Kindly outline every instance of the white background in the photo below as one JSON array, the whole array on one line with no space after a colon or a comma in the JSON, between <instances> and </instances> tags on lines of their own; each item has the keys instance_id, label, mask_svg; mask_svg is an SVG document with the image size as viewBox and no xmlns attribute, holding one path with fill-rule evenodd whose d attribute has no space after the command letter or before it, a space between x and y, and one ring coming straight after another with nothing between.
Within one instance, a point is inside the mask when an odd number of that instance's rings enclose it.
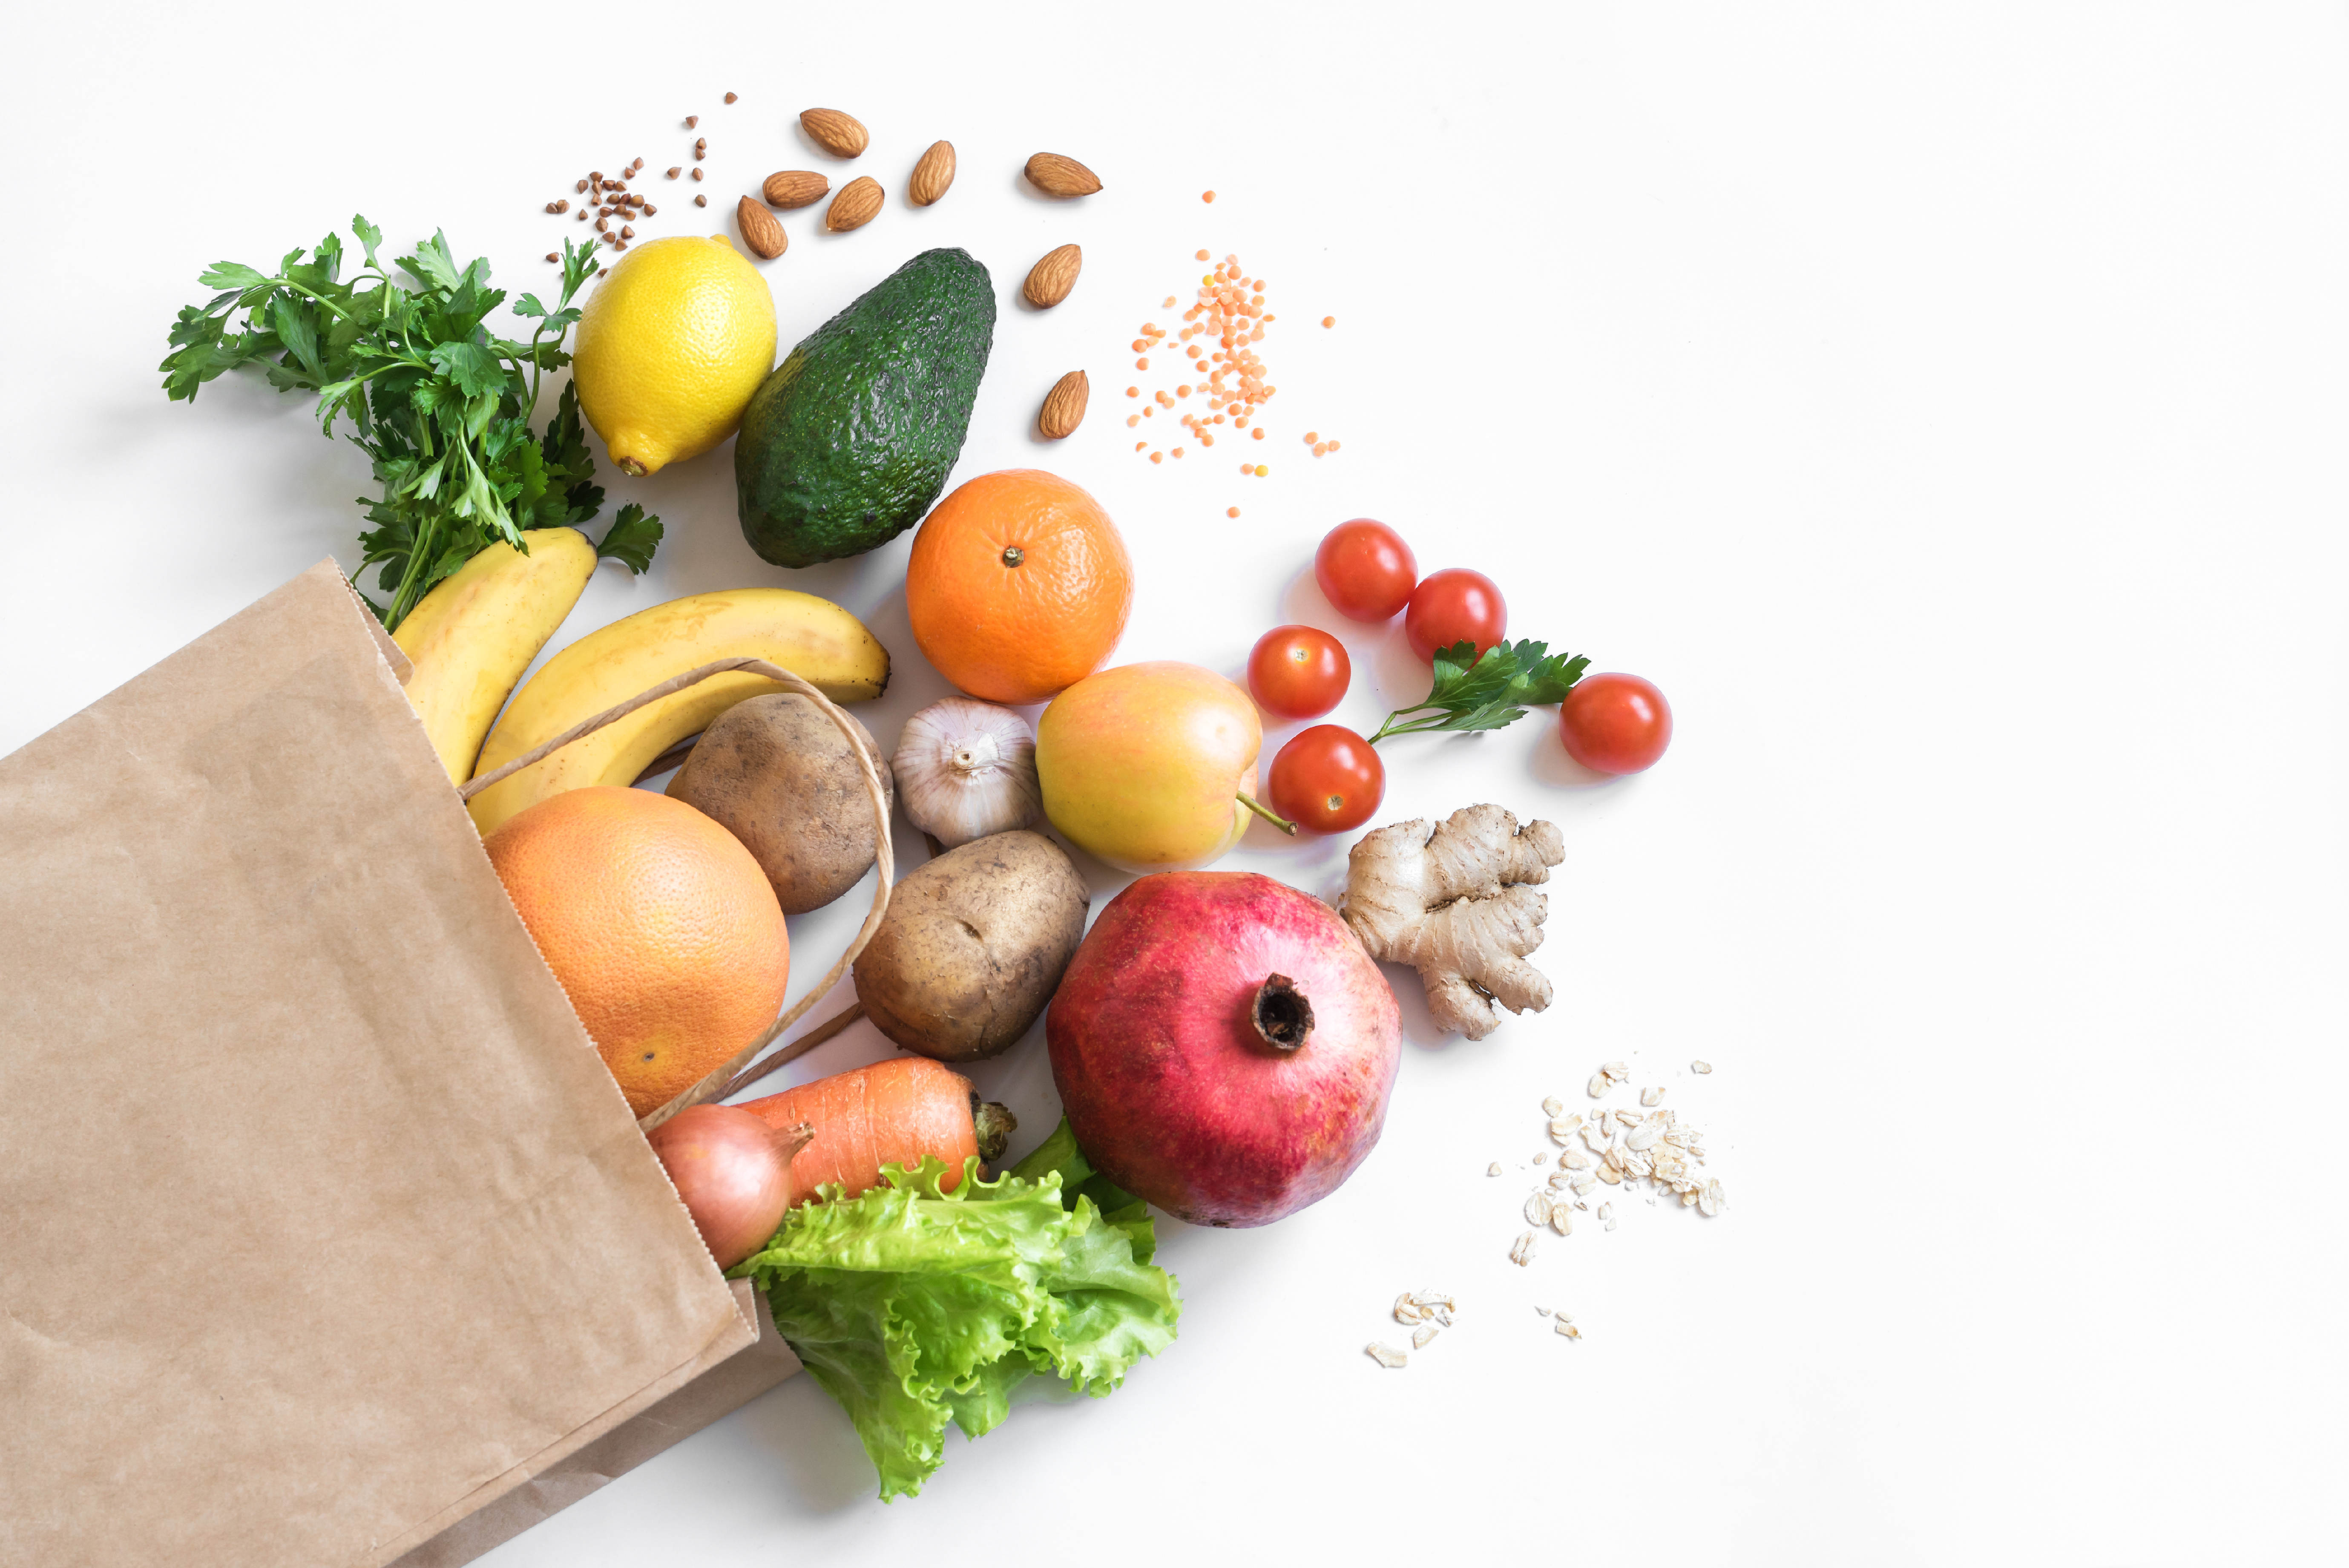
<instances>
[{"instance_id":1,"label":"white background","mask_svg":"<svg viewBox=\"0 0 2349 1568\"><path fill-rule=\"evenodd\" d=\"M402 246L439 227L513 287L543 287L559 221L538 210L587 169L685 161L687 112L712 140L707 214L657 180L655 233L706 232L771 169L818 166L791 117L822 104L863 117L890 205L863 232L826 238L808 208L770 276L787 346L920 247L964 244L991 267L1005 307L958 475L1041 462L1092 488L1123 525L1140 583L1121 659L1183 658L1234 673L1262 629L1299 618L1343 631L1358 674L1339 720L1367 728L1420 679L1393 636L1335 621L1304 571L1320 532L1357 514L1400 526L1427 568L1476 566L1506 585L1513 628L1657 680L1677 709L1676 744L1651 775L1594 785L1565 761L1547 714L1495 736L1394 745L1385 820L1494 799L1566 831L1541 961L1559 1000L1477 1044L1431 1038L1415 978L1395 974L1410 1041L1382 1146L1340 1195L1273 1229L1214 1234L1161 1222L1186 1302L1180 1343L1106 1402L1030 1406L885 1510L844 1418L802 1377L498 1552L496 1568L704 1562L1541 1560L1554 1554L1711 1563L2184 1563L2315 1547L2319 1501L2341 1474L2337 1121L2349 1012L2343 886L2349 695L2343 521L2349 402L2349 32L2340 5L1971 4L1353 7L403 6L20 12L9 66L5 566L0 576L0 750L20 744L329 552L352 564L362 460L254 379L167 405L153 370L171 317L213 259L269 262L362 211ZM1128 338L1196 276L1200 245L1271 281L1269 479L1200 452L1154 468L1127 450ZM1733 1204L1717 1220L1637 1202L1511 1268L1517 1217L1540 1110L1615 1056L1705 1131ZM897 659L878 735L945 689L911 645L900 590L906 544L798 575L757 561L734 523L729 449L648 482L605 481L669 524L650 576L602 568L561 638L678 594L750 583L810 587L864 615ZM1399 1373L1361 1355L1398 1289L1454 1292L1463 1321ZM1039 1136L1054 1115L1040 1032L982 1075ZM1228 861L1333 893L1344 852L1256 835ZM1027 433L1042 390L1080 365L1096 388L1084 430L1049 449ZM1084 203L1041 202L1017 177L1039 148L1081 157L1108 184ZM1086 252L1074 296L1043 317L1016 302L1032 259L1071 239ZM958 182L926 212L897 199L915 155L936 136L960 149ZM800 974L817 974L854 924L841 909L794 924ZM803 1064L833 1071L883 1052L861 1027ZM1532 1305L1568 1308L1588 1337L1560 1341Z\"/></svg>"}]
</instances>

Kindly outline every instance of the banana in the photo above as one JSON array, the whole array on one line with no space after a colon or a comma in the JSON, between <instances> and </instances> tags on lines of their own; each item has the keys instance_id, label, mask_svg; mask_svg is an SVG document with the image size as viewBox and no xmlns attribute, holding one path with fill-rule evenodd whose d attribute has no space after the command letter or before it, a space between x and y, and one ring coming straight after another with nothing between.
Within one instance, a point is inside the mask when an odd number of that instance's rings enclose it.
<instances>
[{"instance_id":1,"label":"banana","mask_svg":"<svg viewBox=\"0 0 2349 1568\"><path fill-rule=\"evenodd\" d=\"M495 717L523 673L578 599L596 564L596 550L580 532L568 526L526 531L527 556L502 542L482 550L424 596L392 636L415 668L406 690L454 784L466 781Z\"/></svg>"},{"instance_id":2,"label":"banana","mask_svg":"<svg viewBox=\"0 0 2349 1568\"><path fill-rule=\"evenodd\" d=\"M759 657L799 675L837 702L880 697L890 675L888 652L856 618L834 604L811 595L776 588L745 588L690 596L640 611L582 638L550 659L516 696L481 752L474 776L481 776L587 718L698 665L730 657ZM730 672L671 695L565 747L475 796L469 805L477 826L485 836L529 805L567 790L594 784L630 785L652 761L740 701L781 690L776 682L753 675Z\"/></svg>"}]
</instances>

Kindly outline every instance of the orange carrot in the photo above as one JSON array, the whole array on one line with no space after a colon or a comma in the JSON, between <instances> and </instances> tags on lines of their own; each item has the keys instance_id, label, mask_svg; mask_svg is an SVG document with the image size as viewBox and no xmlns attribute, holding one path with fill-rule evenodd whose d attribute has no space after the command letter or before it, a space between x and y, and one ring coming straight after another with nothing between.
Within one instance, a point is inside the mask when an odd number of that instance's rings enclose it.
<instances>
[{"instance_id":1,"label":"orange carrot","mask_svg":"<svg viewBox=\"0 0 2349 1568\"><path fill-rule=\"evenodd\" d=\"M779 1129L809 1123L814 1137L791 1162L794 1190L812 1198L819 1186L838 1182L851 1198L881 1184L881 1167L891 1162L915 1168L926 1155L942 1158L951 1173L942 1185L947 1191L957 1186L965 1161L975 1153L990 1161L999 1158L1014 1121L1003 1106L981 1103L968 1078L927 1058L908 1054L836 1075L741 1106Z\"/></svg>"}]
</instances>

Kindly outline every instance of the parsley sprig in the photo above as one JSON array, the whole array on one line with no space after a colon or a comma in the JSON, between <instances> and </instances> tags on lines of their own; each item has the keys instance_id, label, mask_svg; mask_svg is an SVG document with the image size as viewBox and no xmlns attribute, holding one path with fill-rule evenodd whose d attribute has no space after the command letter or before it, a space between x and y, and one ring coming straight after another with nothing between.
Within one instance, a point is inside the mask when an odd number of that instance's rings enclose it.
<instances>
[{"instance_id":1,"label":"parsley sprig","mask_svg":"<svg viewBox=\"0 0 2349 1568\"><path fill-rule=\"evenodd\" d=\"M345 281L341 236L331 232L312 252L290 251L271 275L243 264L218 262L198 280L216 296L180 310L161 367L169 399L192 400L203 382L255 362L280 391L316 391L321 432L332 439L338 418L350 421L350 439L367 453L380 494L357 498L370 526L359 535L365 556L353 582L372 565L389 602L374 606L388 628L396 628L429 589L480 550L501 540L525 550L523 530L588 522L603 504L573 386L563 388L554 417L542 434L530 429L543 375L571 362L564 340L582 313L571 301L599 268L592 245L564 244L562 296L552 310L530 293L514 301L512 313L535 325L526 342L492 335L483 323L508 296L490 286L486 258L460 267L441 234L396 262L404 284L378 259L382 233L360 215L353 223L365 262ZM663 535L659 522L633 503L621 508L597 551L643 573Z\"/></svg>"},{"instance_id":2,"label":"parsley sprig","mask_svg":"<svg viewBox=\"0 0 2349 1568\"><path fill-rule=\"evenodd\" d=\"M1588 667L1587 656L1548 653L1547 643L1532 640L1493 644L1479 659L1472 640L1464 639L1433 656L1433 685L1423 702L1393 711L1370 739L1372 744L1388 736L1418 732L1485 731L1503 728L1524 716L1528 705L1559 703Z\"/></svg>"}]
</instances>

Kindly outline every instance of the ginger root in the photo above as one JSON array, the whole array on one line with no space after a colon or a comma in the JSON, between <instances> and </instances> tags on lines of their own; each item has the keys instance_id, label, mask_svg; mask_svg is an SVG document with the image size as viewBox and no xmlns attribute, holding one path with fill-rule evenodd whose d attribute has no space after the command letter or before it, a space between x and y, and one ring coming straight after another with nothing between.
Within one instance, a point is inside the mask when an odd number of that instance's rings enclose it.
<instances>
[{"instance_id":1,"label":"ginger root","mask_svg":"<svg viewBox=\"0 0 2349 1568\"><path fill-rule=\"evenodd\" d=\"M1341 915L1373 958L1411 964L1420 971L1432 1015L1440 1028L1481 1040L1501 1023L1500 1005L1517 1012L1546 1010L1554 996L1549 980L1524 960L1542 943L1547 897L1534 889L1563 858L1563 837L1555 824L1536 820L1520 828L1512 813L1488 803L1457 810L1439 826L1423 818L1384 826L1365 836L1352 849Z\"/></svg>"}]
</instances>

